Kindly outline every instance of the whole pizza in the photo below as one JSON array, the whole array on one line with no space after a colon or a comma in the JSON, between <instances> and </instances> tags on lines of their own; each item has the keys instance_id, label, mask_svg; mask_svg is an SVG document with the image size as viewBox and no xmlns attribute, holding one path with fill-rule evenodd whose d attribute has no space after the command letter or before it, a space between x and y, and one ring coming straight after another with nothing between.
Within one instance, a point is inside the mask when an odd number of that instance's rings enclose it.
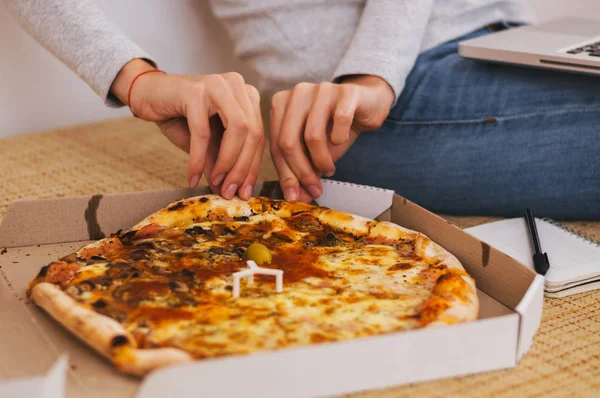
<instances>
[{"instance_id":1,"label":"whole pizza","mask_svg":"<svg viewBox=\"0 0 600 398\"><path fill-rule=\"evenodd\" d=\"M30 284L28 293L34 302L81 339L109 359L123 372L142 375L158 367L180 362L351 339L431 326L452 324L477 319L478 303L474 282L454 256L422 234L388 222L375 221L313 205L280 201L260 197L244 201L239 199L227 200L215 195L206 195L178 201L154 213L133 227L83 247L76 252L44 267Z\"/></svg>"}]
</instances>

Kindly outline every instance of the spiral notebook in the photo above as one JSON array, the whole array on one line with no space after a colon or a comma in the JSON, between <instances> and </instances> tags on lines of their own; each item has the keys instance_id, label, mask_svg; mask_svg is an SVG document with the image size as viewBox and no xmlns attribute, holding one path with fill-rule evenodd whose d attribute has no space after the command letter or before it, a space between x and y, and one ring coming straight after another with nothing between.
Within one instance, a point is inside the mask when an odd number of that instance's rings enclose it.
<instances>
[{"instance_id":1,"label":"spiral notebook","mask_svg":"<svg viewBox=\"0 0 600 398\"><path fill-rule=\"evenodd\" d=\"M535 219L543 252L547 252L550 264L550 268L545 276L545 296L550 297L563 297L591 290L600 289L600 243L582 237L550 220ZM525 219L521 217L493 222L469 228L466 231L527 266L533 269L533 247Z\"/></svg>"}]
</instances>

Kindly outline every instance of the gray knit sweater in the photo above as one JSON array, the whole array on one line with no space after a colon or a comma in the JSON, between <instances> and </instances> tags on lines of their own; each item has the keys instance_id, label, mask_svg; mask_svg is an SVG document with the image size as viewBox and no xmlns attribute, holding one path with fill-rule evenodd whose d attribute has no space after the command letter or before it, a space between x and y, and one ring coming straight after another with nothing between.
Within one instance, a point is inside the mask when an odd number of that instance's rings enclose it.
<instances>
[{"instance_id":1,"label":"gray knit sweater","mask_svg":"<svg viewBox=\"0 0 600 398\"><path fill-rule=\"evenodd\" d=\"M261 77L261 89L269 93L288 88L301 81L317 82L332 80L351 74L373 74L385 79L399 97L407 76L420 52L498 20L523 21L528 19L516 0L257 0L212 0L211 4L215 14L224 24L233 39L237 55L251 63ZM111 106L119 106L119 102L109 94L110 87L119 70L131 59L144 58L159 63L141 49L110 22L92 0L0 0L30 34L91 86L93 90Z\"/></svg>"}]
</instances>

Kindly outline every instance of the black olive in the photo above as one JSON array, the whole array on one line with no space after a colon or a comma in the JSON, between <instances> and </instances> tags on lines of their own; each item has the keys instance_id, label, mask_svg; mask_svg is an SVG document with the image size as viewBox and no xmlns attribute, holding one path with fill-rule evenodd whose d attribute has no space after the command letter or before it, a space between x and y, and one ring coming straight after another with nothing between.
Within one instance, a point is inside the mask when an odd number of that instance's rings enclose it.
<instances>
[{"instance_id":1,"label":"black olive","mask_svg":"<svg viewBox=\"0 0 600 398\"><path fill-rule=\"evenodd\" d=\"M234 221L248 221L249 219L249 217L247 216L235 216L234 219Z\"/></svg>"}]
</instances>

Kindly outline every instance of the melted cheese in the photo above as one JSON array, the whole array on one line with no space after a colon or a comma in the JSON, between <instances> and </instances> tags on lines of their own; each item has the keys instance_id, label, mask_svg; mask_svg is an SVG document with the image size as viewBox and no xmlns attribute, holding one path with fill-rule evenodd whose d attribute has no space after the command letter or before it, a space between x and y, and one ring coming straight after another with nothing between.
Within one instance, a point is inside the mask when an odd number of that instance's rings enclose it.
<instances>
[{"instance_id":1,"label":"melted cheese","mask_svg":"<svg viewBox=\"0 0 600 398\"><path fill-rule=\"evenodd\" d=\"M328 223L319 223L311 212L296 214L287 209L257 214L244 202L219 210L198 199L190 199L163 210L147 219L169 227L156 236L113 247L102 252L107 261L83 266L77 274L68 292L99 312L117 319L136 339L140 348L164 346L178 347L199 358L236 354L367 336L423 326L418 313L431 296L437 278L445 272L443 265L433 266L413 253L414 239L410 241L407 230L398 229L399 239L384 244L372 239L372 222L358 218L354 221L341 220L354 228L354 234L334 227L341 213L319 210L317 215ZM241 255L245 247L257 240L271 249L274 263L265 266L284 270L284 292L276 294L273 278L259 276L251 286L242 281L241 298L231 296L233 272L246 267ZM80 288L84 281L92 282L93 290ZM211 212L222 218L207 222ZM211 197L210 201L223 202L221 198ZM233 219L234 215L243 215L240 220ZM105 277L109 277L109 286L105 286Z\"/></svg>"}]
</instances>

